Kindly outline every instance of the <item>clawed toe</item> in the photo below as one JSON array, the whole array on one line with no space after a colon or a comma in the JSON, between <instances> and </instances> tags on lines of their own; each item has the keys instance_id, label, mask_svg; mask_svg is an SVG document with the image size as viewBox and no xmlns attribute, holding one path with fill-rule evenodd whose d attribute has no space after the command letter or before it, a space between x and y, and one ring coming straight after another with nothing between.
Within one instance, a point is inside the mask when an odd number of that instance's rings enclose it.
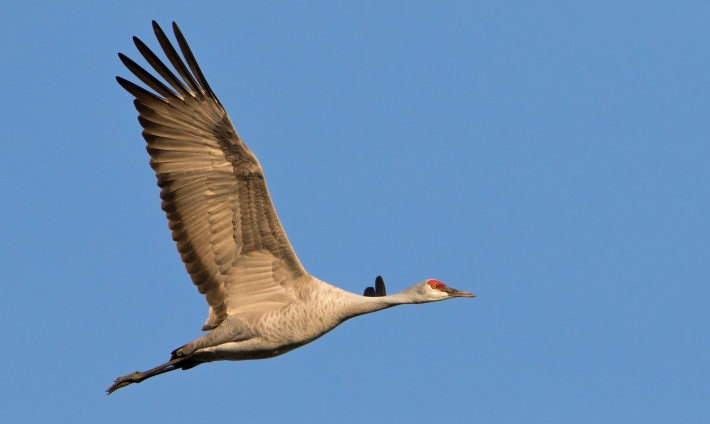
<instances>
[{"instance_id":1,"label":"clawed toe","mask_svg":"<svg viewBox=\"0 0 710 424\"><path fill-rule=\"evenodd\" d=\"M140 382L142 377L143 373L136 371L136 372L120 377L115 380L113 385L106 390L108 395L109 394L120 388L124 387L133 383Z\"/></svg>"}]
</instances>

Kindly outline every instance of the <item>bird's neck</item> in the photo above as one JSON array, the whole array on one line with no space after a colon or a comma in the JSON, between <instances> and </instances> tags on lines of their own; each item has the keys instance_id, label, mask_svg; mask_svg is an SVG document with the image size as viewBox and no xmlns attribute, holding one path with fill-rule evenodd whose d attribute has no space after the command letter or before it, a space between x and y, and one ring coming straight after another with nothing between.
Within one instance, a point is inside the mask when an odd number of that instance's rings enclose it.
<instances>
[{"instance_id":1,"label":"bird's neck","mask_svg":"<svg viewBox=\"0 0 710 424\"><path fill-rule=\"evenodd\" d=\"M377 311L402 304L416 303L404 292L397 293L389 296L371 297L357 295L352 293L346 292L347 294L344 299L343 307L344 319L348 319L360 315Z\"/></svg>"}]
</instances>

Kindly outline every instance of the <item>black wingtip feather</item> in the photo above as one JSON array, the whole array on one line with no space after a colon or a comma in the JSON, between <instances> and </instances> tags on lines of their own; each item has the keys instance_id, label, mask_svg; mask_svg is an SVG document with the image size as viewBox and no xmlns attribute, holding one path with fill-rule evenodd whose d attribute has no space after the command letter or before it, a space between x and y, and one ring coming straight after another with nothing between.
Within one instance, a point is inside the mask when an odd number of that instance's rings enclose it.
<instances>
[{"instance_id":1,"label":"black wingtip feather","mask_svg":"<svg viewBox=\"0 0 710 424\"><path fill-rule=\"evenodd\" d=\"M381 276L376 276L375 287L367 287L364 292L364 296L371 297L379 297L386 296L386 291L384 281Z\"/></svg>"},{"instance_id":2,"label":"black wingtip feather","mask_svg":"<svg viewBox=\"0 0 710 424\"><path fill-rule=\"evenodd\" d=\"M117 82L127 91L135 97L140 100L144 103L159 102L164 104L168 104L164 99L159 97L154 94L135 84L117 75L116 77Z\"/></svg>"},{"instance_id":3,"label":"black wingtip feather","mask_svg":"<svg viewBox=\"0 0 710 424\"><path fill-rule=\"evenodd\" d=\"M152 67L178 92L183 96L190 96L189 90L185 86L172 72L153 52L144 42L134 35L133 40L135 45L141 54Z\"/></svg>"},{"instance_id":4,"label":"black wingtip feather","mask_svg":"<svg viewBox=\"0 0 710 424\"><path fill-rule=\"evenodd\" d=\"M217 100L216 96L209 85L200 68L184 36L176 23L177 22L172 22L173 31L179 47L188 66L199 84L206 93L215 100Z\"/></svg>"},{"instance_id":5,"label":"black wingtip feather","mask_svg":"<svg viewBox=\"0 0 710 424\"><path fill-rule=\"evenodd\" d=\"M186 84L187 84L197 97L203 97L203 93L201 88L190 73L170 41L159 25L153 20L153 26L154 32L165 54L170 62Z\"/></svg>"},{"instance_id":6,"label":"black wingtip feather","mask_svg":"<svg viewBox=\"0 0 710 424\"><path fill-rule=\"evenodd\" d=\"M177 98L174 92L154 77L142 67L126 56L119 52L119 57L123 64L137 77L144 83L166 99L171 98Z\"/></svg>"},{"instance_id":7,"label":"black wingtip feather","mask_svg":"<svg viewBox=\"0 0 710 424\"><path fill-rule=\"evenodd\" d=\"M383 276L377 276L376 279L375 286L376 296L386 296L386 290L384 281L382 277Z\"/></svg>"}]
</instances>

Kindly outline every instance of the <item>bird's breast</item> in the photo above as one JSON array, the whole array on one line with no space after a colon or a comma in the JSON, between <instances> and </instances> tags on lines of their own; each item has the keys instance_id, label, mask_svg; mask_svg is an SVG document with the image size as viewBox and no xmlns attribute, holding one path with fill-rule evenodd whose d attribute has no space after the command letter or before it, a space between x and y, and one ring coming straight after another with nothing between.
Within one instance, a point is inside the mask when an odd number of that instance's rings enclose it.
<instances>
[{"instance_id":1,"label":"bird's breast","mask_svg":"<svg viewBox=\"0 0 710 424\"><path fill-rule=\"evenodd\" d=\"M341 311L341 303L337 295L322 294L311 297L305 301L293 303L262 316L255 326L255 330L267 340L273 340L278 344L293 344L302 345L319 337L331 330L345 320Z\"/></svg>"}]
</instances>

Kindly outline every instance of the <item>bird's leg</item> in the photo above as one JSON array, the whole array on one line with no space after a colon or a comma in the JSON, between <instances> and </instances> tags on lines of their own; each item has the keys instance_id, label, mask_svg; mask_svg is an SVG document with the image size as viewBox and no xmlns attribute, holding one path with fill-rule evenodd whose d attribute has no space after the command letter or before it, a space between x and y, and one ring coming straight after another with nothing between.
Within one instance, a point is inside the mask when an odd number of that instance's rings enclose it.
<instances>
[{"instance_id":1,"label":"bird's leg","mask_svg":"<svg viewBox=\"0 0 710 424\"><path fill-rule=\"evenodd\" d=\"M160 374L178 369L176 364L185 360L185 357L173 359L152 369L143 372L137 371L127 375L117 378L111 386L107 390L107 394L110 394L118 389L134 383L139 383L147 379Z\"/></svg>"}]
</instances>

